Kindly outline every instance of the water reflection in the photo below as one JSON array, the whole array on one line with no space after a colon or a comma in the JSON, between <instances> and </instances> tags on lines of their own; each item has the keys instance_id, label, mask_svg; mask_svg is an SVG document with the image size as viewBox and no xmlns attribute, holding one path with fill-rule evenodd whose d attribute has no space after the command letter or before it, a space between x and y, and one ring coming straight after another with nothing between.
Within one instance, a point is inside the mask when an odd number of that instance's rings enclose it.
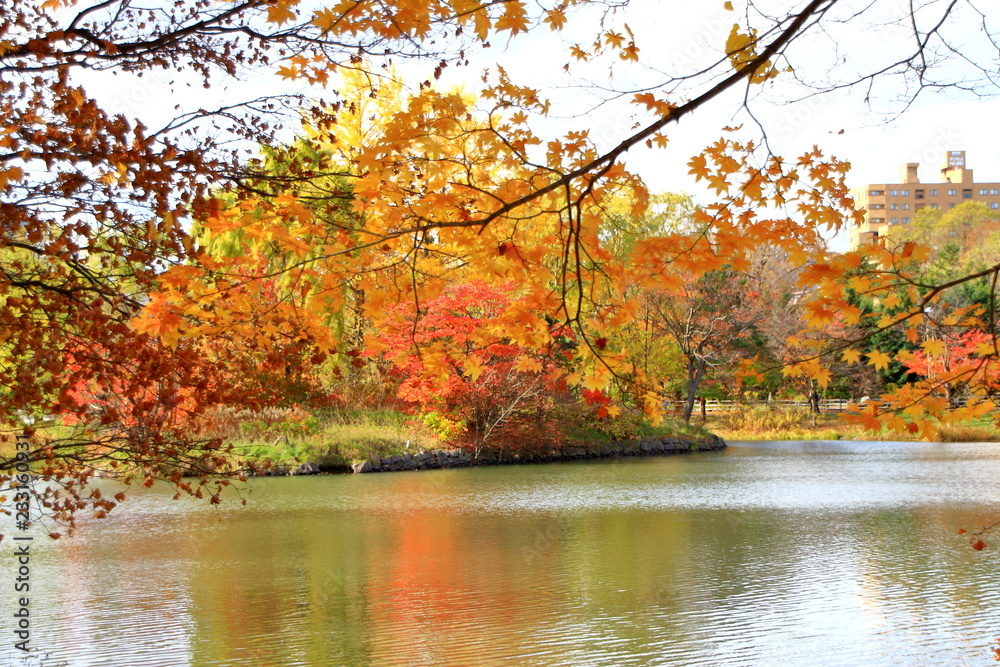
<instances>
[{"instance_id":1,"label":"water reflection","mask_svg":"<svg viewBox=\"0 0 1000 667\"><path fill-rule=\"evenodd\" d=\"M657 459L323 478L266 479L256 483L251 506L214 509L174 502L157 490L132 498L119 516L84 527L77 538L44 545L39 562L35 644L73 665L772 665L988 664L990 641L1000 628L996 549L977 554L954 536L957 527L979 524L994 511L1000 459L993 445L935 445L851 443L741 443L722 453Z\"/></svg>"}]
</instances>

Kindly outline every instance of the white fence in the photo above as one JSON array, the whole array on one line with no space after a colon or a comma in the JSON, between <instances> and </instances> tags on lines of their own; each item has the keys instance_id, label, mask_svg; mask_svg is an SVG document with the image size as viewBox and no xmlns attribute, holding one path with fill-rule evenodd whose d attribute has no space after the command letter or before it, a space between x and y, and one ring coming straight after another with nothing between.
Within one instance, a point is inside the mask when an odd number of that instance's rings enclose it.
<instances>
[{"instance_id":1,"label":"white fence","mask_svg":"<svg viewBox=\"0 0 1000 667\"><path fill-rule=\"evenodd\" d=\"M705 413L712 413L728 412L741 407L766 408L777 410L782 409L795 409L810 410L810 403L804 400L738 401L734 400L706 400L705 405ZM821 413L844 412L853 402L856 406L858 402L845 399L820 399L819 408ZM683 412L686 401L667 401L663 404L665 409L676 412ZM696 399L693 412L700 413L700 400Z\"/></svg>"}]
</instances>

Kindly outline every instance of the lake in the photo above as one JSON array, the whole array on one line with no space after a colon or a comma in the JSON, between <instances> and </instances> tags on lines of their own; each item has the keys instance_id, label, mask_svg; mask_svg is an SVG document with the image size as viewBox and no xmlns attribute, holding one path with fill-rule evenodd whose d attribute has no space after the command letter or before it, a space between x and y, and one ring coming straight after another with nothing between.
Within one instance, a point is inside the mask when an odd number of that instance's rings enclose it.
<instances>
[{"instance_id":1,"label":"lake","mask_svg":"<svg viewBox=\"0 0 1000 667\"><path fill-rule=\"evenodd\" d=\"M53 541L35 539L31 575L32 644L49 657L34 664L83 666L486 665L988 665L1000 626L1000 528L980 553L955 534L1000 518L1000 444L736 442L725 452L666 457L346 476L255 479L246 508L233 496L217 509L197 501L172 501L165 488L136 492L107 519L84 521L74 538ZM17 665L8 610L14 608L12 584L3 582L4 640L0 656ZM0 546L6 578L13 580L13 550L8 537Z\"/></svg>"}]
</instances>

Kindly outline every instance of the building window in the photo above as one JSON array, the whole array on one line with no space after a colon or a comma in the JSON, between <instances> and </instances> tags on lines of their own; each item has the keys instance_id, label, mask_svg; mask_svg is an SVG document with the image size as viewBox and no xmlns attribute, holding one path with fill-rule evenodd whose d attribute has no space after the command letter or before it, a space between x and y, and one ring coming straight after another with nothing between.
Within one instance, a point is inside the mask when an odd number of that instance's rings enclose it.
<instances>
[{"instance_id":1,"label":"building window","mask_svg":"<svg viewBox=\"0 0 1000 667\"><path fill-rule=\"evenodd\" d=\"M890 206L890 210L898 210L898 204L894 203L891 203Z\"/></svg>"},{"instance_id":2,"label":"building window","mask_svg":"<svg viewBox=\"0 0 1000 667\"><path fill-rule=\"evenodd\" d=\"M962 198L965 199L971 199L972 197L972 189L963 189Z\"/></svg>"},{"instance_id":3,"label":"building window","mask_svg":"<svg viewBox=\"0 0 1000 667\"><path fill-rule=\"evenodd\" d=\"M896 190L890 190L889 192L889 196L898 196L898 191Z\"/></svg>"},{"instance_id":4,"label":"building window","mask_svg":"<svg viewBox=\"0 0 1000 667\"><path fill-rule=\"evenodd\" d=\"M893 224L897 224L898 222L898 218L894 217L890 219L892 225Z\"/></svg>"},{"instance_id":5,"label":"building window","mask_svg":"<svg viewBox=\"0 0 1000 667\"><path fill-rule=\"evenodd\" d=\"M883 218L874 218L871 220L871 224L876 225L881 225L885 223L885 219Z\"/></svg>"},{"instance_id":6,"label":"building window","mask_svg":"<svg viewBox=\"0 0 1000 667\"><path fill-rule=\"evenodd\" d=\"M900 192L901 196L909 196L910 193L909 190L901 190Z\"/></svg>"},{"instance_id":7,"label":"building window","mask_svg":"<svg viewBox=\"0 0 1000 667\"><path fill-rule=\"evenodd\" d=\"M948 196L956 196L957 194L957 190L955 189L949 189L948 192Z\"/></svg>"},{"instance_id":8,"label":"building window","mask_svg":"<svg viewBox=\"0 0 1000 667\"><path fill-rule=\"evenodd\" d=\"M922 204L916 204L915 206L915 210L920 210L924 208L925 208L926 205L921 203Z\"/></svg>"},{"instance_id":9,"label":"building window","mask_svg":"<svg viewBox=\"0 0 1000 667\"><path fill-rule=\"evenodd\" d=\"M993 189L990 189L990 195L996 196L996 195L1000 194L1000 189L995 188L991 188Z\"/></svg>"},{"instance_id":10,"label":"building window","mask_svg":"<svg viewBox=\"0 0 1000 667\"><path fill-rule=\"evenodd\" d=\"M930 196L938 196L938 190L936 189L931 189L930 192Z\"/></svg>"},{"instance_id":11,"label":"building window","mask_svg":"<svg viewBox=\"0 0 1000 667\"><path fill-rule=\"evenodd\" d=\"M905 203L901 205L901 209L904 210L909 210L909 204Z\"/></svg>"},{"instance_id":12,"label":"building window","mask_svg":"<svg viewBox=\"0 0 1000 667\"><path fill-rule=\"evenodd\" d=\"M952 209L956 207L956 205L955 203L951 203L949 206L949 209Z\"/></svg>"},{"instance_id":13,"label":"building window","mask_svg":"<svg viewBox=\"0 0 1000 667\"><path fill-rule=\"evenodd\" d=\"M885 191L881 190L870 190L868 194L870 195L868 196L883 196Z\"/></svg>"},{"instance_id":14,"label":"building window","mask_svg":"<svg viewBox=\"0 0 1000 667\"><path fill-rule=\"evenodd\" d=\"M924 199L924 190L915 190L915 198L918 199Z\"/></svg>"},{"instance_id":15,"label":"building window","mask_svg":"<svg viewBox=\"0 0 1000 667\"><path fill-rule=\"evenodd\" d=\"M938 205L937 203L933 203L929 205L931 209L938 209Z\"/></svg>"},{"instance_id":16,"label":"building window","mask_svg":"<svg viewBox=\"0 0 1000 667\"><path fill-rule=\"evenodd\" d=\"M884 204L873 204L868 207L872 210L884 210L885 207Z\"/></svg>"},{"instance_id":17,"label":"building window","mask_svg":"<svg viewBox=\"0 0 1000 667\"><path fill-rule=\"evenodd\" d=\"M990 202L990 208L993 209L1000 209L1000 203L996 202L992 202L991 204Z\"/></svg>"},{"instance_id":18,"label":"building window","mask_svg":"<svg viewBox=\"0 0 1000 667\"><path fill-rule=\"evenodd\" d=\"M988 190L984 188L979 190L979 195L982 196L986 196L988 191Z\"/></svg>"},{"instance_id":19,"label":"building window","mask_svg":"<svg viewBox=\"0 0 1000 667\"><path fill-rule=\"evenodd\" d=\"M910 222L910 218L909 217L905 217L901 219L903 224L907 224Z\"/></svg>"}]
</instances>

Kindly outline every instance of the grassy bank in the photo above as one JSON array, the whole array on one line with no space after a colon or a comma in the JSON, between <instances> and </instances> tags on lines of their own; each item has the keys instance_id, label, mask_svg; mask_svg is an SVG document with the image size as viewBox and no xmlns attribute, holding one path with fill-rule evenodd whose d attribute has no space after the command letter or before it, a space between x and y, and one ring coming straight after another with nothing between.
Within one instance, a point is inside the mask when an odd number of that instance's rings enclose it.
<instances>
[{"instance_id":1,"label":"grassy bank","mask_svg":"<svg viewBox=\"0 0 1000 667\"><path fill-rule=\"evenodd\" d=\"M377 456L384 457L410 452L443 448L444 443L434 432L401 412L389 410L332 410L313 413L274 410L261 413L234 412L228 420L224 419L212 431L213 436L223 437L234 446L235 454L246 459L271 461L277 464L312 462L325 469L347 468L353 462Z\"/></svg>"},{"instance_id":2,"label":"grassy bank","mask_svg":"<svg viewBox=\"0 0 1000 667\"><path fill-rule=\"evenodd\" d=\"M815 415L806 410L746 408L729 413L709 415L705 428L726 440L795 440L920 441L919 437L887 431L875 433L847 423L837 414L825 414ZM1000 431L989 418L975 421L941 427L938 439L942 442L1000 442Z\"/></svg>"},{"instance_id":3,"label":"grassy bank","mask_svg":"<svg viewBox=\"0 0 1000 667\"><path fill-rule=\"evenodd\" d=\"M207 429L197 434L198 438L222 438L232 445L234 458L241 460L266 461L283 466L309 462L329 470L348 469L353 462L432 450L466 448L471 446L460 438L452 440L443 437L417 417L395 410L366 410L332 409L317 411L272 408L254 412L232 408L214 410ZM559 425L561 448L572 448L610 445L614 441L649 437L704 438L710 433L700 425L688 426L679 421L669 420L657 428L646 423L637 415L633 414L612 420L589 421L580 419L566 419ZM35 433L35 442L74 436L75 430L52 424ZM15 448L13 433L0 435L0 456L14 456ZM547 447L552 441L525 443L525 449ZM515 452L508 442L505 453Z\"/></svg>"},{"instance_id":4,"label":"grassy bank","mask_svg":"<svg viewBox=\"0 0 1000 667\"><path fill-rule=\"evenodd\" d=\"M303 410L271 409L260 412L226 409L214 415L212 428L201 435L207 437L222 437L232 444L237 457L244 460L267 461L282 465L312 462L327 470L348 469L352 463L376 457L384 458L426 450L462 448L461 441L444 439L418 418L395 410L355 410L337 409L309 412ZM701 439L713 433L727 440L918 440L914 437L893 433L875 434L847 424L836 414L813 415L806 410L746 408L731 413L710 415L705 424L695 415L690 426L669 416L661 426L653 427L634 414L614 421L567 420L560 426L562 448L585 448L610 444L614 441L649 437ZM979 421L941 428L939 439L944 442L1000 442L1000 432L988 418ZM12 435L0 438L0 456L13 455L14 443ZM50 436L57 435L61 427L45 428ZM537 447L552 443L528 443ZM35 436L45 438L44 431Z\"/></svg>"},{"instance_id":5,"label":"grassy bank","mask_svg":"<svg viewBox=\"0 0 1000 667\"><path fill-rule=\"evenodd\" d=\"M250 414L234 412L224 427L215 429L213 435L227 438L240 456L282 464L301 462L314 462L322 468L337 469L377 456L381 458L426 450L463 448L463 441L445 439L423 424L419 418L392 410L332 410L319 413L274 412L270 414ZM676 420L668 420L660 426L654 427L637 418L626 421L600 424L604 428L596 428L594 424L573 422L562 425L561 446L565 448L607 445L617 439L629 439L650 437L701 438L709 435L709 431L699 425L686 425ZM550 443L531 443L536 446Z\"/></svg>"}]
</instances>

